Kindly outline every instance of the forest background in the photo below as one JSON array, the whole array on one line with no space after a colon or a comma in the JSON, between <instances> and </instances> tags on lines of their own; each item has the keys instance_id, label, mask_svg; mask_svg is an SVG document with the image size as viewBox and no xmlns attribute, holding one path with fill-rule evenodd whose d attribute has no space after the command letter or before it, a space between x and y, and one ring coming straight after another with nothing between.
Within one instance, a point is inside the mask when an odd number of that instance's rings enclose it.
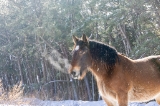
<instances>
[{"instance_id":1,"label":"forest background","mask_svg":"<svg viewBox=\"0 0 160 106\"><path fill-rule=\"evenodd\" d=\"M116 48L118 52L120 52L133 59L142 58L146 56L160 54L160 0L0 0L0 66L1 92L7 92L14 87L15 84L21 83L24 91L23 95L27 97L34 97L46 100L66 100L70 99L75 100L100 100L101 98L98 93L97 86L92 74L88 74L86 78L80 81L76 80L71 80L69 75L67 73L67 69L72 56L71 55L73 44L72 39L72 35L75 35L79 37L84 33L91 39L103 42Z\"/></svg>"}]
</instances>

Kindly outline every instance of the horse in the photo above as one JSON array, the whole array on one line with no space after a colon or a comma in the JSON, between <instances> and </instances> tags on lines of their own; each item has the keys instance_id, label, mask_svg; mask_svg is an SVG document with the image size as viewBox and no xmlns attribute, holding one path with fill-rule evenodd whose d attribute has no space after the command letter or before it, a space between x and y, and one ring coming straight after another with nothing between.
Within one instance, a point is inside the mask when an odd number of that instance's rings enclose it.
<instances>
[{"instance_id":1,"label":"horse","mask_svg":"<svg viewBox=\"0 0 160 106\"><path fill-rule=\"evenodd\" d=\"M83 34L81 38L77 38L76 36L72 36L74 44L72 55L71 65L68 71L72 78L82 80L85 76L88 71L90 71L94 76L97 83L99 94L100 94L102 98L108 106L127 106L129 101L130 102L146 102L155 99L158 104L160 104L160 55L155 55L146 57L139 59L134 60L127 57L118 52L112 47L103 43L97 41L91 40L90 40Z\"/></svg>"}]
</instances>

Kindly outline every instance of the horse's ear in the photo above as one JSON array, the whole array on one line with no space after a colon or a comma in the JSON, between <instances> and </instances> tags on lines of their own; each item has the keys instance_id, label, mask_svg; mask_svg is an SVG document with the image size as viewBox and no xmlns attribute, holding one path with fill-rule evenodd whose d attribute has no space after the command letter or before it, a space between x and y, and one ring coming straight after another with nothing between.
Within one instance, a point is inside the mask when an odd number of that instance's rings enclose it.
<instances>
[{"instance_id":1,"label":"horse's ear","mask_svg":"<svg viewBox=\"0 0 160 106\"><path fill-rule=\"evenodd\" d=\"M72 38L75 45L78 41L78 38L76 36L72 35Z\"/></svg>"},{"instance_id":2,"label":"horse's ear","mask_svg":"<svg viewBox=\"0 0 160 106\"><path fill-rule=\"evenodd\" d=\"M84 33L82 36L82 40L85 42L88 42L88 39Z\"/></svg>"}]
</instances>

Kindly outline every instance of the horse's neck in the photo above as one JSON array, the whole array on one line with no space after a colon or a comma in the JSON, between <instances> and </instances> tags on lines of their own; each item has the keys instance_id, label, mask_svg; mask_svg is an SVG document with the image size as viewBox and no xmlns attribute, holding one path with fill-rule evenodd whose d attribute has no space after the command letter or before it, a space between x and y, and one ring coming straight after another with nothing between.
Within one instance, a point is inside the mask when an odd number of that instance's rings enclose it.
<instances>
[{"instance_id":1,"label":"horse's neck","mask_svg":"<svg viewBox=\"0 0 160 106\"><path fill-rule=\"evenodd\" d=\"M109 73L109 71L107 67L107 63L105 62L97 61L93 60L92 63L91 67L89 69L91 72L96 78L96 79L100 79L104 77L107 79L107 78L111 78L113 74L111 74L115 72L113 71L117 71L115 69L118 65L119 64L120 65L121 64L125 65L130 63L130 62L133 60L125 56L120 54L119 52L118 54L118 59L115 65L111 71L111 73Z\"/></svg>"},{"instance_id":2,"label":"horse's neck","mask_svg":"<svg viewBox=\"0 0 160 106\"><path fill-rule=\"evenodd\" d=\"M100 79L105 76L107 76L107 72L108 70L106 68L106 63L99 61L92 61L92 64L90 68L89 69L91 72L96 78L96 79Z\"/></svg>"}]
</instances>

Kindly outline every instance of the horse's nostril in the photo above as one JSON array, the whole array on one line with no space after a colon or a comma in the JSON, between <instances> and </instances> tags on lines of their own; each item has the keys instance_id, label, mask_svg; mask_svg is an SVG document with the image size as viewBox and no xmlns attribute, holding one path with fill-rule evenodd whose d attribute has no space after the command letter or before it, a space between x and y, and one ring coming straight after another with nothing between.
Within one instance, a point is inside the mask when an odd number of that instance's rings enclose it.
<instances>
[{"instance_id":1,"label":"horse's nostril","mask_svg":"<svg viewBox=\"0 0 160 106\"><path fill-rule=\"evenodd\" d=\"M75 73L74 71L70 73L74 76L76 75L76 72Z\"/></svg>"}]
</instances>

